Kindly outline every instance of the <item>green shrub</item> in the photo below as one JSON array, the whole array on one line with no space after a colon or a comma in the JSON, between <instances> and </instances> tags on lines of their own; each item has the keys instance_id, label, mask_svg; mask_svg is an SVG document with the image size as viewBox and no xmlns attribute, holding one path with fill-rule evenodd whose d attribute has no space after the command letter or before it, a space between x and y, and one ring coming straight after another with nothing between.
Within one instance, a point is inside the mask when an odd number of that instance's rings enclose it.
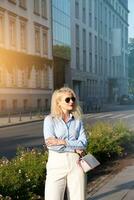
<instances>
[{"instance_id":1,"label":"green shrub","mask_svg":"<svg viewBox=\"0 0 134 200\"><path fill-rule=\"evenodd\" d=\"M134 138L134 134L130 131L127 128L122 122L117 122L117 123L113 125L107 122L107 123L102 122L98 122L90 128L88 126L87 131L87 133L89 137L89 143L87 149L87 151L93 153L100 161L104 161L115 157L120 156L127 150L128 150L128 147L131 148L133 144Z\"/></svg>"},{"instance_id":2,"label":"green shrub","mask_svg":"<svg viewBox=\"0 0 134 200\"><path fill-rule=\"evenodd\" d=\"M9 196L14 200L18 199L22 200L27 199L27 200L32 198L33 199L32 197L36 196L35 200L36 199L40 199L36 197L38 196L39 198L40 194L42 197L44 193L45 170L45 169L47 158L47 153L37 150L34 149L30 151L28 150L21 150L15 158L10 161L9 161L5 158L1 159L0 164L0 192L5 198L5 196Z\"/></svg>"},{"instance_id":3,"label":"green shrub","mask_svg":"<svg viewBox=\"0 0 134 200\"><path fill-rule=\"evenodd\" d=\"M123 122L118 122L114 125L113 129L114 133L115 131L117 135L118 133L118 139L119 137L118 141L121 147L123 147L124 150L129 151L134 150L134 134L132 130L131 132Z\"/></svg>"}]
</instances>

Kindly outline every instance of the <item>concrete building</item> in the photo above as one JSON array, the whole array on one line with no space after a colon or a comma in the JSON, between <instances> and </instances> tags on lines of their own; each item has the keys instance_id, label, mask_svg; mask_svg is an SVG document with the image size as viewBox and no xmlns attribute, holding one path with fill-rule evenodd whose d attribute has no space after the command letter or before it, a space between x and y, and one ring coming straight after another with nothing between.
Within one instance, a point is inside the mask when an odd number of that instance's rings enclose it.
<instances>
[{"instance_id":1,"label":"concrete building","mask_svg":"<svg viewBox=\"0 0 134 200\"><path fill-rule=\"evenodd\" d=\"M42 110L46 110L49 108L51 95L53 88L53 75L52 54L51 21L51 5L49 0L5 0L0 2L0 112L15 111Z\"/></svg>"},{"instance_id":2,"label":"concrete building","mask_svg":"<svg viewBox=\"0 0 134 200\"><path fill-rule=\"evenodd\" d=\"M0 2L0 111L21 110L48 109L50 105L50 101L52 90L67 85L73 88L79 96L81 104L85 107L90 97L97 97L105 101L116 101L123 94L127 94L128 86L128 57L127 53L128 37L128 0L40 0L6 0ZM53 30L51 33L51 24ZM54 62L54 71L53 69Z\"/></svg>"},{"instance_id":3,"label":"concrete building","mask_svg":"<svg viewBox=\"0 0 134 200\"><path fill-rule=\"evenodd\" d=\"M85 105L87 102L89 97L95 96L100 98L106 101L117 101L117 98L123 94L127 94L128 86L128 51L127 53L128 45L128 0L118 0L72 0L71 3L71 56L71 76L73 88L75 89L80 97L80 99Z\"/></svg>"},{"instance_id":4,"label":"concrete building","mask_svg":"<svg viewBox=\"0 0 134 200\"><path fill-rule=\"evenodd\" d=\"M128 0L65 0L64 2L59 0L52 0L53 37L54 69L54 87L56 88L65 85L69 85L75 90L79 97L81 102L84 106L87 104L90 97L97 97L105 101L116 101L123 94L127 94L128 90L128 54L127 50L128 46ZM67 60L63 59L63 53L65 56L66 48L70 49L70 56ZM55 45L62 47L55 50ZM60 80L60 85L56 82Z\"/></svg>"}]
</instances>

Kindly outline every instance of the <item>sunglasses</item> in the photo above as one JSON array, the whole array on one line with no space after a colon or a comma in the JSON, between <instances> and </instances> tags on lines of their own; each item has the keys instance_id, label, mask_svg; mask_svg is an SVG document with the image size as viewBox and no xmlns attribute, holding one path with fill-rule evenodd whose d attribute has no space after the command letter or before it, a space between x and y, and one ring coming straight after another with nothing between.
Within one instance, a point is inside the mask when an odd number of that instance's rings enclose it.
<instances>
[{"instance_id":1,"label":"sunglasses","mask_svg":"<svg viewBox=\"0 0 134 200\"><path fill-rule=\"evenodd\" d=\"M76 99L75 97L67 97L66 99L65 97L65 102L68 103L70 102L71 99L74 103Z\"/></svg>"}]
</instances>

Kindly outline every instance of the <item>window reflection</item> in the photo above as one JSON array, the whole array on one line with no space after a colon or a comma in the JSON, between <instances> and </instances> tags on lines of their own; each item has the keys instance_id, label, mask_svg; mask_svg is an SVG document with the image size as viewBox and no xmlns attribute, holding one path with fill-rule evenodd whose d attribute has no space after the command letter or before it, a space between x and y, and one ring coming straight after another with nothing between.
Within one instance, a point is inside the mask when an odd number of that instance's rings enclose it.
<instances>
[{"instance_id":1,"label":"window reflection","mask_svg":"<svg viewBox=\"0 0 134 200\"><path fill-rule=\"evenodd\" d=\"M57 55L57 53L61 55L59 56L63 56L63 52L59 52L64 50L64 56L71 57L69 56L70 50L71 39L70 32L70 0L54 0L52 1L53 11L53 38L54 54ZM67 51L67 56L66 54Z\"/></svg>"}]
</instances>

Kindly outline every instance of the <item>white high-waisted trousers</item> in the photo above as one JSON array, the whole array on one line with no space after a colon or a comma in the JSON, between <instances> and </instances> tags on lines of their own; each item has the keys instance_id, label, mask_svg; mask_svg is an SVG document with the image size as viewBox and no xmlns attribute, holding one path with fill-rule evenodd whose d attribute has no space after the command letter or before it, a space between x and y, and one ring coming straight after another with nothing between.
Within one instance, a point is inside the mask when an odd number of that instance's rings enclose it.
<instances>
[{"instance_id":1,"label":"white high-waisted trousers","mask_svg":"<svg viewBox=\"0 0 134 200\"><path fill-rule=\"evenodd\" d=\"M76 153L67 152L63 153L53 152L55 151L49 151L49 155L47 165L46 164L47 171L45 187L45 200L63 200L64 196L65 188L67 188L67 192L68 200L85 200L85 175L83 171L79 165L78 166L79 155Z\"/></svg>"}]
</instances>

